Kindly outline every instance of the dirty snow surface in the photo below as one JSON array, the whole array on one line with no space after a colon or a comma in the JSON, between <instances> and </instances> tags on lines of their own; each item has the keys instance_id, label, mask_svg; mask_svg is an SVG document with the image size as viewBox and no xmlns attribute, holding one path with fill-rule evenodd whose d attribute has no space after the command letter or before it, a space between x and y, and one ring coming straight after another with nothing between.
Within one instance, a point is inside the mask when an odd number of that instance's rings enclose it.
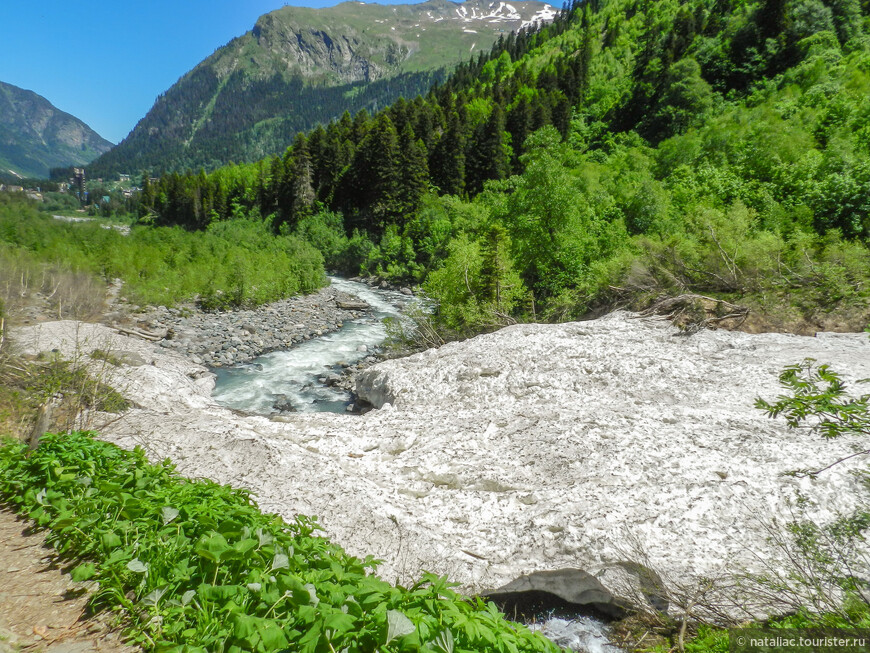
<instances>
[{"instance_id":1,"label":"dirty snow surface","mask_svg":"<svg viewBox=\"0 0 870 653\"><path fill-rule=\"evenodd\" d=\"M752 406L758 396L773 400L781 391L777 378L782 368L810 356L841 372L848 382L870 376L870 342L865 334L799 336L708 331L682 338L669 323L616 313L594 321L556 325L520 325L370 368L358 380L358 392L380 408L362 416L315 413L287 415L280 422L264 417L239 415L215 404L210 395L212 380L206 369L166 349L114 334L108 328L71 322L50 323L18 331L18 343L30 350L90 351L95 348L127 353L133 364L110 370L112 384L138 404L121 419L112 416L101 429L103 437L124 447L143 446L153 459L172 458L181 472L251 489L264 509L290 517L296 513L318 515L326 534L353 554L380 557L382 577L407 583L425 569L449 575L469 590L493 589L530 571L574 567L600 574L606 583L608 565L640 555L662 576L690 580L776 557L766 542L765 523L774 517L787 519L797 490L812 498L816 515L829 520L853 507L861 486L850 472L867 463L860 456L813 479L782 476L790 470L824 465L870 443L851 438L827 442L808 430L790 430Z\"/></svg>"}]
</instances>

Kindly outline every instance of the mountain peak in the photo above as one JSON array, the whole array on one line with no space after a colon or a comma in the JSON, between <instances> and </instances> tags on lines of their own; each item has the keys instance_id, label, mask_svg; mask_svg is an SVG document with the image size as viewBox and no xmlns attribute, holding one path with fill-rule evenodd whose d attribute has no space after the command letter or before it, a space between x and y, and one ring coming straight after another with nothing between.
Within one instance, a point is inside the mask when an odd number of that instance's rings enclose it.
<instances>
[{"instance_id":1,"label":"mountain peak","mask_svg":"<svg viewBox=\"0 0 870 653\"><path fill-rule=\"evenodd\" d=\"M427 91L449 69L480 51L488 51L499 36L537 22L550 20L558 13L550 4L533 0L514 2L479 0L457 3L446 0L431 0L415 5L383 5L352 1L321 9L286 6L259 17L251 31L232 40L184 76L163 95L125 141L91 168L103 175L126 170L214 167L232 161L253 160L284 151L296 134L341 115L344 111L377 110L401 96L410 98Z\"/></svg>"},{"instance_id":2,"label":"mountain peak","mask_svg":"<svg viewBox=\"0 0 870 653\"><path fill-rule=\"evenodd\" d=\"M0 175L11 175L17 177L48 177L50 168L86 164L112 147L111 143L100 136L81 120L55 107L45 98L32 91L0 81Z\"/></svg>"}]
</instances>

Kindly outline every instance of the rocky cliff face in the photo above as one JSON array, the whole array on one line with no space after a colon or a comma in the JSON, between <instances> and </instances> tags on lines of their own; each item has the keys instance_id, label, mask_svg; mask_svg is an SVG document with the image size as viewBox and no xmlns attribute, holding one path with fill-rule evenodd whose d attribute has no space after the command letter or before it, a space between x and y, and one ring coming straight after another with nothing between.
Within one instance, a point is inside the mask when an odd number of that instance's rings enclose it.
<instances>
[{"instance_id":1,"label":"rocky cliff face","mask_svg":"<svg viewBox=\"0 0 870 653\"><path fill-rule=\"evenodd\" d=\"M331 8L315 9L288 6L261 17L252 30L228 43L184 76L157 100L153 108L120 145L94 163L91 176L106 176L113 172L214 167L233 161L253 160L284 151L297 133L341 115L346 110L378 110L401 96L410 98L427 91L447 70L481 50L489 50L498 37L533 22L551 20L556 11L548 4L531 0L511 3L474 0L460 4L442 0L431 0L418 5L385 5L346 2Z\"/></svg>"},{"instance_id":2,"label":"rocky cliff face","mask_svg":"<svg viewBox=\"0 0 870 653\"><path fill-rule=\"evenodd\" d=\"M824 524L855 508L866 488L852 472L867 465L859 456L812 479L783 476L792 469L819 467L870 444L856 439L827 441L808 431L787 429L782 420L770 420L753 406L756 397L772 398L781 392L777 378L783 367L811 356L841 372L847 382L870 376L870 343L865 334L802 336L709 332L678 338L672 325L619 313L591 322L556 325L520 325L371 368L360 378L359 391L381 408L359 417L317 413L287 415L279 421L241 416L214 404L208 370L162 348L118 335L103 327L54 322L20 331L15 337L26 351L134 352L143 365L113 369L111 382L137 406L120 419L113 415L96 425L107 439L126 447L143 446L153 459L171 458L183 473L250 488L263 508L290 517L297 513L319 515L327 535L357 555L371 554L384 560L383 577L409 583L423 569L447 574L471 590L493 589L532 572L573 568L591 573L606 589L621 595L626 570L648 567L662 583L696 589L703 578L725 579L743 569L780 568L783 553L770 545L768 528L775 520L790 521L798 491L808 499L807 511Z\"/></svg>"},{"instance_id":3,"label":"rocky cliff face","mask_svg":"<svg viewBox=\"0 0 870 653\"><path fill-rule=\"evenodd\" d=\"M383 38L369 42L356 33L332 34L321 29L286 24L277 17L270 14L259 21L251 33L258 45L272 52L281 59L287 70L294 70L307 78L331 77L345 83L362 81L369 82L382 78L399 65L409 54L408 48Z\"/></svg>"},{"instance_id":4,"label":"rocky cliff face","mask_svg":"<svg viewBox=\"0 0 870 653\"><path fill-rule=\"evenodd\" d=\"M399 5L390 7L348 1L330 9L315 10L287 7L266 15L259 19L251 34L258 46L275 55L286 68L310 78L330 78L344 83L375 80L402 71L426 70L462 61L475 49L487 49L497 37L534 22L551 20L555 12L551 6L538 2L503 3L474 0L459 4L443 0L431 0L418 5Z\"/></svg>"},{"instance_id":5,"label":"rocky cliff face","mask_svg":"<svg viewBox=\"0 0 870 653\"><path fill-rule=\"evenodd\" d=\"M24 177L48 177L49 168L56 167L86 164L112 147L111 143L100 136L79 119L54 107L47 99L33 92L0 82L0 174Z\"/></svg>"}]
</instances>

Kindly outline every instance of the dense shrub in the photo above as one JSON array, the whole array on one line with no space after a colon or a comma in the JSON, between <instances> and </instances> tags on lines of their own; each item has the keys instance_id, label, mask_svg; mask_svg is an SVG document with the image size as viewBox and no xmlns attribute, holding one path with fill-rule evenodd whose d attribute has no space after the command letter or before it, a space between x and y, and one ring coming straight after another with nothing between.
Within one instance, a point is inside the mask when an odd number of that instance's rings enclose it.
<instances>
[{"instance_id":1,"label":"dense shrub","mask_svg":"<svg viewBox=\"0 0 870 653\"><path fill-rule=\"evenodd\" d=\"M135 224L128 236L104 223L63 223L39 213L28 203L6 199L0 193L0 254L33 277L43 279L47 270L64 270L109 280L120 277L125 283L125 291L138 301L156 304L169 304L199 296L206 307L215 308L261 304L301 292L310 292L324 284L323 258L314 247L294 236L275 236L262 221L241 219L213 223L203 232L189 232L177 227L153 227Z\"/></svg>"}]
</instances>

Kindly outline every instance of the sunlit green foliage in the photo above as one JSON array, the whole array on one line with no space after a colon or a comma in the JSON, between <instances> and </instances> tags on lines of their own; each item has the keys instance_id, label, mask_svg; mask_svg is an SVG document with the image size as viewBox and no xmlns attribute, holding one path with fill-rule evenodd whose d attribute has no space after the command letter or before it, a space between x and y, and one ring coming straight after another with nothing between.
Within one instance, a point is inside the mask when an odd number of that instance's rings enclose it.
<instances>
[{"instance_id":1,"label":"sunlit green foliage","mask_svg":"<svg viewBox=\"0 0 870 653\"><path fill-rule=\"evenodd\" d=\"M343 213L345 233L371 243L341 257L346 265L395 280L424 282L440 304L443 323L469 331L518 319L567 318L619 297L689 292L763 298L809 312L846 306L866 310L870 285L870 39L866 6L852 0L811 0L746 2L601 0L563 11L551 25L514 33L463 66L425 98L399 102L376 115L347 116L320 129L271 162L223 169L209 176L168 176L142 205L161 222L194 228L235 215L260 215L291 228L320 207ZM491 288L504 286L497 276L518 275L506 304L493 307ZM299 166L311 171L301 189L316 200L298 210ZM486 252L499 251L500 266L485 265Z\"/></svg>"},{"instance_id":2,"label":"sunlit green foliage","mask_svg":"<svg viewBox=\"0 0 870 653\"><path fill-rule=\"evenodd\" d=\"M156 304L170 304L199 296L204 306L212 308L261 304L301 292L309 292L324 284L322 256L312 246L293 236L275 236L262 221L245 219L213 223L204 232L189 232L177 227L134 226L128 236L102 223L63 223L37 212L32 204L0 194L0 248L9 254L40 264L60 264L70 269L87 272L108 280L119 278L125 281L126 292L138 301Z\"/></svg>"},{"instance_id":3,"label":"sunlit green foliage","mask_svg":"<svg viewBox=\"0 0 870 653\"><path fill-rule=\"evenodd\" d=\"M302 653L436 651L443 653L482 651L505 653L558 652L552 643L520 626L507 622L493 604L455 594L446 579L424 573L412 587L391 586L373 574L378 561L356 559L316 533L316 521L300 515L290 522L261 512L247 492L201 480L193 481L177 476L169 462L149 465L142 450L126 451L77 431L62 435L45 435L38 449L28 455L26 445L9 442L0 447L0 497L49 531L48 540L61 554L77 561L71 573L75 580L96 580L100 587L91 600L94 608L118 610L126 622L133 639L147 650L166 652L270 652L285 649Z\"/></svg>"}]
</instances>

